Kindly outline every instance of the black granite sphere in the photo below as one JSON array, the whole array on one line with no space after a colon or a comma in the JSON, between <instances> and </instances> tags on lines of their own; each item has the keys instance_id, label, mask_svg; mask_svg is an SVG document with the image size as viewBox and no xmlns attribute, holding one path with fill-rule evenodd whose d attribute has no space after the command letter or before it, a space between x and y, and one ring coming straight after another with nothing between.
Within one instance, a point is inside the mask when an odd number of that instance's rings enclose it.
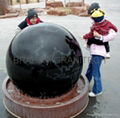
<instances>
[{"instance_id":1,"label":"black granite sphere","mask_svg":"<svg viewBox=\"0 0 120 118\"><path fill-rule=\"evenodd\" d=\"M16 87L24 93L35 97L41 97L47 96L52 97L60 95L70 90L75 84L79 78L81 74L83 63L82 55L81 50L78 43L72 34L67 30L61 26L55 24L47 23L43 23L31 26L30 26L21 31L21 33L14 37L9 47L7 54L6 61L7 71L10 78Z\"/></svg>"}]
</instances>

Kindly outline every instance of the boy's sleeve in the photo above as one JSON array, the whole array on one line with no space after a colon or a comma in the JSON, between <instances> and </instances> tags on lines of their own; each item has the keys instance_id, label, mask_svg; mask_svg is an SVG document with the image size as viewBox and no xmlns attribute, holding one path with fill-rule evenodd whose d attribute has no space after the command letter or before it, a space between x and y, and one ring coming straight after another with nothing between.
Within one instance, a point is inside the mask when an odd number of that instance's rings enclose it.
<instances>
[{"instance_id":1,"label":"boy's sleeve","mask_svg":"<svg viewBox=\"0 0 120 118\"><path fill-rule=\"evenodd\" d=\"M25 20L21 22L18 26L20 29L25 29L23 28L27 27L27 24Z\"/></svg>"}]
</instances>

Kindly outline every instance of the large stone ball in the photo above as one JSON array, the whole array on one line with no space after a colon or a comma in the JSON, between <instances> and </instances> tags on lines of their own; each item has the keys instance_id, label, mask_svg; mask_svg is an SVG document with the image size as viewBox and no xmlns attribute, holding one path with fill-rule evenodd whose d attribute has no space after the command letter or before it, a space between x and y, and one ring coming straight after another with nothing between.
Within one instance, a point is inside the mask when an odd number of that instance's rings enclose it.
<instances>
[{"instance_id":1,"label":"large stone ball","mask_svg":"<svg viewBox=\"0 0 120 118\"><path fill-rule=\"evenodd\" d=\"M63 94L64 93L70 90L75 84L79 78L81 74L83 63L82 55L81 50L78 43L72 34L66 29L61 26L55 24L49 23L41 23L41 24L30 26L21 31L21 33L14 37L10 45L7 53L6 62L8 74L10 78L14 84L19 90L28 95L37 97L46 96L52 97Z\"/></svg>"}]
</instances>

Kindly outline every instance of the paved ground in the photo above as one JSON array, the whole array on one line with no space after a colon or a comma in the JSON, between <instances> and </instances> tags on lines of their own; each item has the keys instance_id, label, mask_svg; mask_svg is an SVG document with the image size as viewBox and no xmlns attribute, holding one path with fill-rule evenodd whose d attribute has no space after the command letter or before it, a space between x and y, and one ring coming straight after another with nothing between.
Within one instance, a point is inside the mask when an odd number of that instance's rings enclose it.
<instances>
[{"instance_id":1,"label":"paved ground","mask_svg":"<svg viewBox=\"0 0 120 118\"><path fill-rule=\"evenodd\" d=\"M110 43L111 47L111 59L105 63L103 63L101 70L102 74L102 78L104 90L104 94L103 95L93 99L90 99L88 106L84 112L75 118L120 118L120 99L119 101L120 95L120 68L120 55L118 54L120 49L120 43L119 36L120 38L120 34L118 31L118 34L115 40ZM81 47L83 53L84 59L84 65L82 75L84 75L87 68L88 62L89 53L83 48L84 41L80 40L81 36L88 31L90 24L91 26L91 21L89 18L83 17L79 17L71 15L58 17L56 16L50 16L46 15L44 16L40 16L43 21L48 22L59 24L65 27L75 36L79 43ZM25 17L25 16L21 17L6 19L0 19L0 87L2 87L3 80L4 80L7 75L6 71L5 60L6 53L9 45L14 35L15 30L17 26ZM118 28L120 32L120 0L111 0L107 1L100 0L96 0L96 2L99 2L106 12L106 17L110 20L118 27ZM3 106L2 101L2 91L0 88L0 118L12 118L14 117L7 113ZM90 3L94 1L92 0L86 0L86 2Z\"/></svg>"}]
</instances>

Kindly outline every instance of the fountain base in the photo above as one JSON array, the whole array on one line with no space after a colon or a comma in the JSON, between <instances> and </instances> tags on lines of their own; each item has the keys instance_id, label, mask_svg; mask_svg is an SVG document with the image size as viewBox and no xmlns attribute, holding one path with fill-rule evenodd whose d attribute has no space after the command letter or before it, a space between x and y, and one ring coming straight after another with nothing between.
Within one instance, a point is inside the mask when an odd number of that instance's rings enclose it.
<instances>
[{"instance_id":1,"label":"fountain base","mask_svg":"<svg viewBox=\"0 0 120 118\"><path fill-rule=\"evenodd\" d=\"M6 78L3 83L3 89L4 97L3 102L6 109L9 113L18 118L72 118L78 115L79 114L87 107L89 99L88 96L88 83L86 79L85 79L81 76L80 78L73 88L68 92L60 96L59 96L52 98L48 98L44 99L32 97L26 95L22 93L17 89L9 78Z\"/></svg>"}]
</instances>

